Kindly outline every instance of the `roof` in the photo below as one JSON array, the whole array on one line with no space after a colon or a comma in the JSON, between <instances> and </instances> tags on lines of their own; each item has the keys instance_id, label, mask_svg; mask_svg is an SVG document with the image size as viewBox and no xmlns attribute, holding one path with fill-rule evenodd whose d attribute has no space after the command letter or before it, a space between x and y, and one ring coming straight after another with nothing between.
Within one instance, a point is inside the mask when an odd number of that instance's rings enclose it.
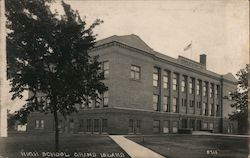
<instances>
[{"instance_id":1,"label":"roof","mask_svg":"<svg viewBox=\"0 0 250 158\"><path fill-rule=\"evenodd\" d=\"M228 73L224 75L223 74L223 78L233 82L237 82L237 80L233 75L232 73Z\"/></svg>"},{"instance_id":2,"label":"roof","mask_svg":"<svg viewBox=\"0 0 250 158\"><path fill-rule=\"evenodd\" d=\"M153 53L153 49L151 48L139 37L137 35L131 34L132 35L127 35L119 36L115 35L98 41L96 42L95 46L98 46L115 41L132 47L139 49L143 51L145 51L149 53Z\"/></svg>"},{"instance_id":3,"label":"roof","mask_svg":"<svg viewBox=\"0 0 250 158\"><path fill-rule=\"evenodd\" d=\"M175 63L182 66L187 67L198 70L200 72L219 78L222 76L214 72L207 70L205 66L200 63L190 59L180 56L176 59L161 53L155 51L151 48L138 36L134 34L129 34L131 35L121 35L123 36L114 35L98 41L96 42L94 47L98 47L109 43L116 42L120 43L127 46L135 48L148 53L151 54L155 55L154 56L170 62ZM231 81L234 78L230 77L228 78L230 79L226 79Z\"/></svg>"}]
</instances>

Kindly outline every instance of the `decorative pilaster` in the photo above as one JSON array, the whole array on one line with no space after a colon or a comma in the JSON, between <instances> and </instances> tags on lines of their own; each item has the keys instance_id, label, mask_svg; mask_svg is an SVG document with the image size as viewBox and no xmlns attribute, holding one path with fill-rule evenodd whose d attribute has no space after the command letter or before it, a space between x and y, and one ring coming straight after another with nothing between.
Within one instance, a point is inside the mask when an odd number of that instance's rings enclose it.
<instances>
[{"instance_id":1,"label":"decorative pilaster","mask_svg":"<svg viewBox=\"0 0 250 158\"><path fill-rule=\"evenodd\" d=\"M212 107L210 105L210 82L207 82L207 111L208 109L207 115L210 116L211 116L211 109Z\"/></svg>"},{"instance_id":2,"label":"decorative pilaster","mask_svg":"<svg viewBox=\"0 0 250 158\"><path fill-rule=\"evenodd\" d=\"M204 108L203 107L203 92L204 88L203 90L204 83L205 84L203 80L201 80L200 89L201 94L200 92L201 100L201 115L203 115Z\"/></svg>"},{"instance_id":3,"label":"decorative pilaster","mask_svg":"<svg viewBox=\"0 0 250 158\"><path fill-rule=\"evenodd\" d=\"M169 112L170 112L174 111L172 110L173 102L173 71L170 71L169 75L170 73L169 80Z\"/></svg>"},{"instance_id":4,"label":"decorative pilaster","mask_svg":"<svg viewBox=\"0 0 250 158\"><path fill-rule=\"evenodd\" d=\"M190 79L189 76L186 76L186 84L185 82L186 86L186 92L185 90L186 96L186 102L187 100L186 108L186 112L189 113L190 106L190 102L189 99L190 101L189 96L189 87L190 89L189 84Z\"/></svg>"},{"instance_id":5,"label":"decorative pilaster","mask_svg":"<svg viewBox=\"0 0 250 158\"><path fill-rule=\"evenodd\" d=\"M193 84L192 82L193 86L193 90L194 102L194 114L196 114L197 103L196 90L197 86L196 88L197 84L196 78L193 78ZM195 122L196 122L196 121L195 120Z\"/></svg>"},{"instance_id":6,"label":"decorative pilaster","mask_svg":"<svg viewBox=\"0 0 250 158\"><path fill-rule=\"evenodd\" d=\"M180 112L181 98L181 78L182 74L179 73L177 76L177 86L178 84L177 91L177 98L178 96L177 104L177 108L176 113L179 113Z\"/></svg>"}]
</instances>

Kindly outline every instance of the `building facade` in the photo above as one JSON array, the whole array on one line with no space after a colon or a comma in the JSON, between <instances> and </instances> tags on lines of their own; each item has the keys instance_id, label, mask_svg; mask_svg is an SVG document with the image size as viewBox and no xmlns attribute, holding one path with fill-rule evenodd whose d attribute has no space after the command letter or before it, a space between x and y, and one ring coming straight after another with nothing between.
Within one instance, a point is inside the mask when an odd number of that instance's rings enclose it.
<instances>
[{"instance_id":1,"label":"building facade","mask_svg":"<svg viewBox=\"0 0 250 158\"><path fill-rule=\"evenodd\" d=\"M59 128L61 132L70 133L94 133L98 134L102 133L113 134L160 134L177 133L181 130L206 131L210 131L218 133L237 133L237 123L229 120L228 116L233 110L230 106L231 102L230 93L236 89L236 80L232 74L221 75L210 71L206 69L206 54L200 54L200 63L181 56L176 59L157 52L152 49L143 41L137 36L132 34L124 36L112 36L97 42L95 48L90 51L90 55L99 55L99 59L102 63L105 79L103 82L108 86L109 90L103 94L101 103L92 102L88 107L81 105L78 114L72 114L65 119L61 116L59 124ZM37 113L32 113L28 120L27 131L38 132L49 132L54 130L53 116Z\"/></svg>"}]
</instances>

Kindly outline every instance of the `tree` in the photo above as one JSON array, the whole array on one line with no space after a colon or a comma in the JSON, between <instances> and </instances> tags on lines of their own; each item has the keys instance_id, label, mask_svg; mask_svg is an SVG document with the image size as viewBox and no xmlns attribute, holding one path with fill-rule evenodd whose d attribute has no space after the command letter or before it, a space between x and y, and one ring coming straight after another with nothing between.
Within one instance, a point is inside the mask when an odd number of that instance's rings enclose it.
<instances>
[{"instance_id":1,"label":"tree","mask_svg":"<svg viewBox=\"0 0 250 158\"><path fill-rule=\"evenodd\" d=\"M236 91L231 94L231 96L234 101L234 102L231 106L235 108L236 108L236 110L233 114L229 115L231 120L237 120L239 129L239 133L247 133L248 131L248 92L249 88L248 84L249 66L247 64L245 68L238 71L236 75L238 79L238 87Z\"/></svg>"},{"instance_id":2,"label":"tree","mask_svg":"<svg viewBox=\"0 0 250 158\"><path fill-rule=\"evenodd\" d=\"M98 19L91 25L88 28L85 21L81 19L77 11L72 10L70 6L64 2L61 2L65 14L54 13L50 10L51 0L41 0L37 1L25 0L7 0L6 3L7 28L9 29L7 39L8 75L11 82L11 92L13 92L12 99L19 98L23 98L23 91L29 91L30 96L27 100L27 103L15 114L24 122L30 113L34 111L38 111L45 114L51 113L54 117L55 129L55 150L59 151L59 140L58 117L59 113L64 117L78 111L78 105L83 104L87 104L92 100L100 101L100 96L108 89L102 81L104 77L98 61L98 55L93 57L89 55L89 50L94 46L97 35L93 33L93 29L103 22Z\"/></svg>"}]
</instances>

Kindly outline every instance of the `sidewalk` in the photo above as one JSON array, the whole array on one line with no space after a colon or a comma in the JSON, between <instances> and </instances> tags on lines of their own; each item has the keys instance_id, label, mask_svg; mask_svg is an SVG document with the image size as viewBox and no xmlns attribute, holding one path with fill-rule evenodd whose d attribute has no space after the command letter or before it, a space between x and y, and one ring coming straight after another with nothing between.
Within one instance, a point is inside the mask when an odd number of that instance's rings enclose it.
<instances>
[{"instance_id":1,"label":"sidewalk","mask_svg":"<svg viewBox=\"0 0 250 158\"><path fill-rule=\"evenodd\" d=\"M110 135L110 139L111 137L128 155L132 158L165 158L165 157L151 150L136 143L128 139L123 136L114 135Z\"/></svg>"},{"instance_id":2,"label":"sidewalk","mask_svg":"<svg viewBox=\"0 0 250 158\"><path fill-rule=\"evenodd\" d=\"M238 135L226 134L216 133L212 133L200 131L196 131L191 134L193 135L207 135L218 136L222 136L237 137L250 138L250 135Z\"/></svg>"}]
</instances>

